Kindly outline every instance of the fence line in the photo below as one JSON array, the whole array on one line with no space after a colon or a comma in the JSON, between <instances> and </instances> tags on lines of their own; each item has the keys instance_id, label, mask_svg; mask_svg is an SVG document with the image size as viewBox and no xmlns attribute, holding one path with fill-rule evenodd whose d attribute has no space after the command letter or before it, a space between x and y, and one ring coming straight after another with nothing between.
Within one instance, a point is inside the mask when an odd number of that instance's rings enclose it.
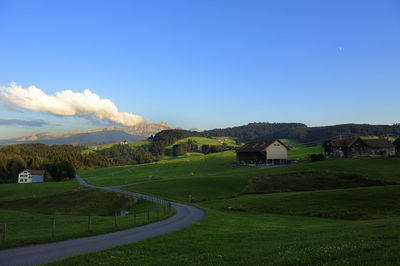
<instances>
[{"instance_id":1,"label":"fence line","mask_svg":"<svg viewBox=\"0 0 400 266\"><path fill-rule=\"evenodd\" d=\"M152 220L158 220L170 214L171 210L171 202L161 199L157 201L154 200L158 198L149 197L154 202L159 203L163 206L155 206L152 208L138 209L134 209L126 215L128 221L131 221L129 226L126 227L126 222L122 223L123 227L126 228L135 227L138 225L146 224L152 222ZM56 226L56 217L52 217L50 221L51 240L57 237L57 228L62 230L65 227L61 226ZM6 233L10 226L10 222L8 225L5 221L3 224L2 237L3 243L8 242L13 240L11 235L11 239L9 233ZM87 223L87 227L81 232L85 231L89 233L93 231L93 226L96 225L95 221L91 218L94 218L89 213ZM119 211L115 211L114 216L114 228L118 228L118 216L126 216L124 215L118 215ZM38 229L47 231L49 227L45 225L42 227L41 225ZM62 221L62 216L58 216L57 219L58 222ZM106 228L112 230L111 223L110 226L106 226ZM43 237L43 235L38 235L39 238ZM106 223L102 222L100 224L104 225ZM128 218L132 215L132 218ZM128 214L133 213L130 215Z\"/></svg>"}]
</instances>

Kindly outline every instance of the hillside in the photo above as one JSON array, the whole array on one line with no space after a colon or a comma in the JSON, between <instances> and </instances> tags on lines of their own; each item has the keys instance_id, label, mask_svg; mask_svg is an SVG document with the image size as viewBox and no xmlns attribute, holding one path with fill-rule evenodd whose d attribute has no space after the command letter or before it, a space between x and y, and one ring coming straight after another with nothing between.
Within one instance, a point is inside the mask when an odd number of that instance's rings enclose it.
<instances>
[{"instance_id":1,"label":"hillside","mask_svg":"<svg viewBox=\"0 0 400 266\"><path fill-rule=\"evenodd\" d=\"M329 126L313 127L309 127L304 124L296 123L249 123L251 124L236 127L221 129L216 129L204 131L205 135L216 137L226 136L238 138L243 142L267 139L289 139L307 146L321 145L324 140L342 137L363 136L393 137L395 138L400 136L400 125L398 124L390 126L388 125L351 124L346 124Z\"/></svg>"},{"instance_id":2,"label":"hillside","mask_svg":"<svg viewBox=\"0 0 400 266\"><path fill-rule=\"evenodd\" d=\"M400 217L399 198L400 166L398 158L373 158L331 159L314 163L308 162L289 166L266 169L236 166L234 151L204 155L187 155L150 164L81 171L81 175L90 183L100 185L117 185L137 182L141 183L124 188L128 190L154 195L171 200L195 204L208 212L205 219L185 229L155 238L121 246L111 249L71 258L56 263L65 265L95 264L100 261L106 264L125 264L132 261L145 265L199 265L199 259L202 265L263 265L268 264L277 265L398 265L400 261L398 224ZM163 250L162 254L154 256L157 250Z\"/></svg>"}]
</instances>

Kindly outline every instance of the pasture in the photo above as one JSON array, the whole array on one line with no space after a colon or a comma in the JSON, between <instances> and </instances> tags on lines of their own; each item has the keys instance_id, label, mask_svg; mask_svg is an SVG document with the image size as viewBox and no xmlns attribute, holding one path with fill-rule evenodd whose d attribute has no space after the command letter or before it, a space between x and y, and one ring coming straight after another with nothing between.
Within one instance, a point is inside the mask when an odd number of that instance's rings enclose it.
<instances>
[{"instance_id":1,"label":"pasture","mask_svg":"<svg viewBox=\"0 0 400 266\"><path fill-rule=\"evenodd\" d=\"M95 264L100 261L105 264L129 264L132 260L139 264L152 265L231 265L236 264L263 265L294 265L313 264L336 265L395 265L400 263L400 231L398 227L400 220L399 196L400 192L400 160L396 158L376 158L332 159L314 163L306 162L284 167L261 169L254 167L238 167L234 165L235 158L231 151L198 157L191 167L183 158L147 165L142 171L142 175L157 171L159 179L127 187L127 190L156 195L160 197L183 202L189 202L208 211L204 220L182 230L169 234L107 250L74 257L56 263L63 265L84 265ZM187 175L186 167L198 168L195 175ZM92 182L96 182L94 178L87 177ZM115 182L104 179L100 182Z\"/></svg>"},{"instance_id":2,"label":"pasture","mask_svg":"<svg viewBox=\"0 0 400 266\"><path fill-rule=\"evenodd\" d=\"M88 188L79 185L77 181L73 179L69 181L25 184L8 184L0 186L2 192L0 200L0 224L7 224L6 240L0 242L0 248L4 248L56 241L66 239L93 235L120 230L153 222L171 216L172 212L164 214L163 205L114 192ZM52 229L53 219L55 219L55 235L52 237ZM127 216L119 216L122 210L130 212ZM91 220L91 230L88 232L88 223L89 215ZM117 227L115 223L115 215L117 211ZM134 211L136 215L136 222L134 223ZM149 211L149 221L147 217L147 211Z\"/></svg>"}]
</instances>

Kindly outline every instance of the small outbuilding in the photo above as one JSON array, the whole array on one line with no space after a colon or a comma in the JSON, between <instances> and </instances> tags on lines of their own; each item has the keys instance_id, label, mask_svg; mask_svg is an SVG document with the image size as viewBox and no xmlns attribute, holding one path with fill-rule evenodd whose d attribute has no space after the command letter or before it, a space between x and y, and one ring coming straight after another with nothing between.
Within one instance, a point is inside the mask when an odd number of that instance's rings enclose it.
<instances>
[{"instance_id":1,"label":"small outbuilding","mask_svg":"<svg viewBox=\"0 0 400 266\"><path fill-rule=\"evenodd\" d=\"M45 171L43 170L34 170L28 169L18 174L18 183L30 183L43 182L44 180Z\"/></svg>"},{"instance_id":2,"label":"small outbuilding","mask_svg":"<svg viewBox=\"0 0 400 266\"><path fill-rule=\"evenodd\" d=\"M288 163L287 151L291 149L279 140L265 140L263 141L251 142L247 143L241 147L237 151L237 163L241 165L247 165L251 164L258 165L279 165Z\"/></svg>"},{"instance_id":3,"label":"small outbuilding","mask_svg":"<svg viewBox=\"0 0 400 266\"><path fill-rule=\"evenodd\" d=\"M364 157L376 157L393 156L395 153L395 145L389 141L385 139L366 139L358 137L353 138L339 139L329 140L324 142L323 146L326 158L341 158Z\"/></svg>"}]
</instances>

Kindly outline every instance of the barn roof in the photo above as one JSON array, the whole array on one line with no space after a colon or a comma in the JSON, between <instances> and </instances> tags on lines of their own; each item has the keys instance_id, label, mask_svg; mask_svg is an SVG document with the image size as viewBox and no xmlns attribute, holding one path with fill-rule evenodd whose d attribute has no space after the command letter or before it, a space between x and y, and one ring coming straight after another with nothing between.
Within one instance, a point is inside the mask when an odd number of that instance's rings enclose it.
<instances>
[{"instance_id":1,"label":"barn roof","mask_svg":"<svg viewBox=\"0 0 400 266\"><path fill-rule=\"evenodd\" d=\"M329 140L324 143L324 145L329 144L333 147L350 147L353 143L357 141L358 137L353 137L355 138L338 139Z\"/></svg>"},{"instance_id":2,"label":"barn roof","mask_svg":"<svg viewBox=\"0 0 400 266\"><path fill-rule=\"evenodd\" d=\"M394 147L394 145L389 141L385 139L363 139L359 137L353 137L355 138L340 139L336 139L328 141L325 142L323 146L330 144L330 146L335 147L351 147L355 142L359 140L365 144L367 146L374 148L390 147Z\"/></svg>"},{"instance_id":3,"label":"barn roof","mask_svg":"<svg viewBox=\"0 0 400 266\"><path fill-rule=\"evenodd\" d=\"M276 141L277 141L283 145L287 150L290 150L290 148L284 144L284 143L277 139L275 140L266 140L253 142L249 142L244 145L237 150L237 152L261 152L263 151L269 146Z\"/></svg>"},{"instance_id":4,"label":"barn roof","mask_svg":"<svg viewBox=\"0 0 400 266\"><path fill-rule=\"evenodd\" d=\"M26 172L27 170L30 174L35 175L43 175L45 174L45 170L37 170L27 169Z\"/></svg>"}]
</instances>

